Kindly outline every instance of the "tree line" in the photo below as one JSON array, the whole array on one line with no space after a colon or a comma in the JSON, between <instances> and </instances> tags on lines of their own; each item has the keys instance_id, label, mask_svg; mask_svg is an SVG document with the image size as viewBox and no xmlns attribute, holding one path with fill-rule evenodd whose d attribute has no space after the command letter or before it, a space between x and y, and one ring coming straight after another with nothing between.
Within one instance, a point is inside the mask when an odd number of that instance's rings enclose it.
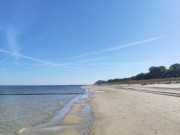
<instances>
[{"instance_id":1,"label":"tree line","mask_svg":"<svg viewBox=\"0 0 180 135\"><path fill-rule=\"evenodd\" d=\"M124 82L130 80L141 80L156 79L167 78L176 77L180 77L180 64L177 63L172 65L169 68L168 70L165 66L159 66L157 67L153 66L149 68L149 72L147 73L141 73L135 76L129 77L131 78L115 79L111 79L106 82L119 82L123 81Z\"/></svg>"}]
</instances>

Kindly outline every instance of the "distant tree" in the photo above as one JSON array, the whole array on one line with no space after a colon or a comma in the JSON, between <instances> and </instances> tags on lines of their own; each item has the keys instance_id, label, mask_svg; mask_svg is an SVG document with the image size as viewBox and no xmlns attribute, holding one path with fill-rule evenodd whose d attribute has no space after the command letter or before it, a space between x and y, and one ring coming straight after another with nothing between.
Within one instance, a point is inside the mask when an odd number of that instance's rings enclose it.
<instances>
[{"instance_id":1,"label":"distant tree","mask_svg":"<svg viewBox=\"0 0 180 135\"><path fill-rule=\"evenodd\" d=\"M95 85L99 85L105 83L107 81L102 80L98 80L98 81L93 84Z\"/></svg>"},{"instance_id":2,"label":"distant tree","mask_svg":"<svg viewBox=\"0 0 180 135\"><path fill-rule=\"evenodd\" d=\"M153 76L149 73L146 73L146 75L145 79L151 79L152 77Z\"/></svg>"},{"instance_id":3,"label":"distant tree","mask_svg":"<svg viewBox=\"0 0 180 135\"><path fill-rule=\"evenodd\" d=\"M141 73L139 74L134 78L137 80L141 80L146 79L146 74L145 73Z\"/></svg>"},{"instance_id":4,"label":"distant tree","mask_svg":"<svg viewBox=\"0 0 180 135\"><path fill-rule=\"evenodd\" d=\"M176 64L178 63L171 65L168 72L168 77L180 77L180 64Z\"/></svg>"},{"instance_id":5,"label":"distant tree","mask_svg":"<svg viewBox=\"0 0 180 135\"><path fill-rule=\"evenodd\" d=\"M162 66L158 66L160 67L150 67L149 70L149 75L151 78L149 79L158 78L164 78L166 75L167 71L166 67Z\"/></svg>"},{"instance_id":6,"label":"distant tree","mask_svg":"<svg viewBox=\"0 0 180 135\"><path fill-rule=\"evenodd\" d=\"M171 65L169 69L165 69L167 68L163 66L155 67L153 66L149 68L149 73L141 73L135 76L133 76L129 78L124 78L120 79L118 78L114 79L110 79L107 81L102 82L103 83L110 82L108 83L115 82L120 82L124 83L128 82L132 80L137 80L152 79L160 78L173 77L180 77L180 64L176 63L176 64ZM101 82L101 80L99 81ZM98 81L97 83L99 83Z\"/></svg>"},{"instance_id":7,"label":"distant tree","mask_svg":"<svg viewBox=\"0 0 180 135\"><path fill-rule=\"evenodd\" d=\"M120 82L122 80L120 79L116 78L118 79L114 79L114 82Z\"/></svg>"},{"instance_id":8,"label":"distant tree","mask_svg":"<svg viewBox=\"0 0 180 135\"><path fill-rule=\"evenodd\" d=\"M132 80L136 80L136 76L132 76L131 78Z\"/></svg>"},{"instance_id":9,"label":"distant tree","mask_svg":"<svg viewBox=\"0 0 180 135\"><path fill-rule=\"evenodd\" d=\"M108 82L114 82L114 79L109 79Z\"/></svg>"}]
</instances>

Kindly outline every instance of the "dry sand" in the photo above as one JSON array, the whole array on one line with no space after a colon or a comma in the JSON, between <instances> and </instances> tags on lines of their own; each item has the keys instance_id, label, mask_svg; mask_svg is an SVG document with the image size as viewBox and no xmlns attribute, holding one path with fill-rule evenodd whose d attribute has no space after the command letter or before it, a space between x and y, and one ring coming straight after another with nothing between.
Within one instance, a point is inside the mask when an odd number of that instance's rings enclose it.
<instances>
[{"instance_id":1,"label":"dry sand","mask_svg":"<svg viewBox=\"0 0 180 135\"><path fill-rule=\"evenodd\" d=\"M172 85L165 85L161 86L157 85L143 86L136 85L132 86L128 86L124 85L119 86L86 86L86 88L96 90L102 90L106 93L91 93L89 102L92 108L92 113L94 120L93 126L90 135L180 135L180 85L172 87Z\"/></svg>"}]
</instances>

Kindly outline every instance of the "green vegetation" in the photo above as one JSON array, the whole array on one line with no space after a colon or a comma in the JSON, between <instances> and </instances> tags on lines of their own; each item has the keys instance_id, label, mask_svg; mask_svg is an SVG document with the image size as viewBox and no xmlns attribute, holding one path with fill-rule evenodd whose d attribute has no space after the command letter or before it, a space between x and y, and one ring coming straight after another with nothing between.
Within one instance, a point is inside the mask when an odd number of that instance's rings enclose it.
<instances>
[{"instance_id":1,"label":"green vegetation","mask_svg":"<svg viewBox=\"0 0 180 135\"><path fill-rule=\"evenodd\" d=\"M103 84L141 84L145 83L152 84L167 84L176 83L180 83L180 77L175 77L177 78L170 78L156 79L151 79L141 80L137 80L127 79L115 82L106 81L105 83L100 83Z\"/></svg>"},{"instance_id":2,"label":"green vegetation","mask_svg":"<svg viewBox=\"0 0 180 135\"><path fill-rule=\"evenodd\" d=\"M168 84L173 83L180 83L180 64L172 64L168 70L165 66L154 67L154 66L149 68L149 72L147 73L141 73L135 76L129 78L117 79L111 79L107 81L100 83L103 84L138 84L147 83L151 84L158 83L164 83Z\"/></svg>"}]
</instances>

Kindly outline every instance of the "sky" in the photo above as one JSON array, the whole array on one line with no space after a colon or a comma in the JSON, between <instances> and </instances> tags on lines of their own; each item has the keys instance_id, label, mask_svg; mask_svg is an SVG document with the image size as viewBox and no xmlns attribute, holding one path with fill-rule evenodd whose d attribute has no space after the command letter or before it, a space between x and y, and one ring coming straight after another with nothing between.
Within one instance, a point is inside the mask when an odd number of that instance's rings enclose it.
<instances>
[{"instance_id":1,"label":"sky","mask_svg":"<svg viewBox=\"0 0 180 135\"><path fill-rule=\"evenodd\" d=\"M0 0L0 85L58 85L81 84L92 84L98 80L105 80L119 78L130 77L142 72L147 73L150 66L166 66L167 68L174 63L180 63L180 13L180 0L90 0L4 0Z\"/></svg>"}]
</instances>

